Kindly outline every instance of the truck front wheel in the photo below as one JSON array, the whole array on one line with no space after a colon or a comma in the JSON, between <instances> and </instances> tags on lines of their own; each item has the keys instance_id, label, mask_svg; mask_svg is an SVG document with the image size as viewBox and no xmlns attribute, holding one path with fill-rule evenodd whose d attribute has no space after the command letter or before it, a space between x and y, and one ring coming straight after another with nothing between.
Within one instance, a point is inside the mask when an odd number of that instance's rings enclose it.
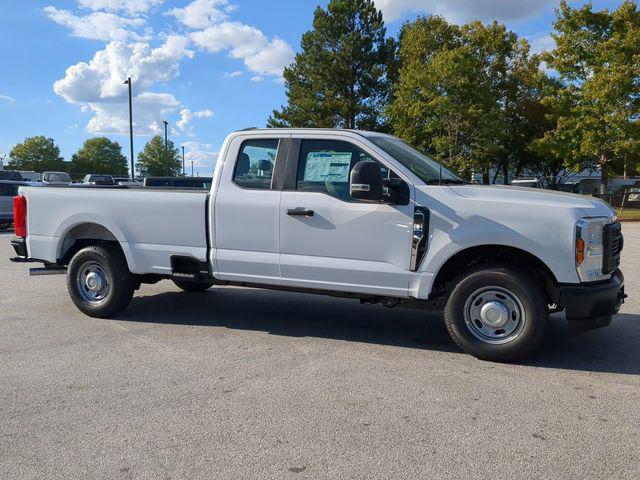
<instances>
[{"instance_id":1,"label":"truck front wheel","mask_svg":"<svg viewBox=\"0 0 640 480\"><path fill-rule=\"evenodd\" d=\"M447 330L454 341L463 351L482 359L494 361L508 361L523 358L534 352L541 345L548 316L548 302L544 293L538 284L526 272L507 266L491 266L487 265L462 274L457 280L448 300L444 313L444 318Z\"/></svg>"},{"instance_id":2,"label":"truck front wheel","mask_svg":"<svg viewBox=\"0 0 640 480\"><path fill-rule=\"evenodd\" d=\"M130 272L123 254L119 248L111 246L89 246L78 251L69 263L67 275L67 284L69 293L76 307L88 316L100 318L109 318L126 308L131 301L136 284L133 276Z\"/></svg>"}]
</instances>

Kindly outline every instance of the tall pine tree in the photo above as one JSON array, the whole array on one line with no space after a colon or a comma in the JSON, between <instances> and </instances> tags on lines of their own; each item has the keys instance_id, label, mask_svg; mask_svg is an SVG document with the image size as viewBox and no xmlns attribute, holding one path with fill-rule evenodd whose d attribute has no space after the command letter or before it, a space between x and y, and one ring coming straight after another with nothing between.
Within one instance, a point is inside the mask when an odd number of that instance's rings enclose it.
<instances>
[{"instance_id":1,"label":"tall pine tree","mask_svg":"<svg viewBox=\"0 0 640 480\"><path fill-rule=\"evenodd\" d=\"M396 46L392 39L386 39L386 31L381 13L375 6L373 0L330 0L326 10L318 6L314 14L313 29L303 35L300 52L292 65L285 69L284 74L288 104L279 111L274 111L268 122L269 126L306 127L327 127L379 129L383 123L381 114L388 94L389 78L392 74Z\"/></svg>"}]
</instances>

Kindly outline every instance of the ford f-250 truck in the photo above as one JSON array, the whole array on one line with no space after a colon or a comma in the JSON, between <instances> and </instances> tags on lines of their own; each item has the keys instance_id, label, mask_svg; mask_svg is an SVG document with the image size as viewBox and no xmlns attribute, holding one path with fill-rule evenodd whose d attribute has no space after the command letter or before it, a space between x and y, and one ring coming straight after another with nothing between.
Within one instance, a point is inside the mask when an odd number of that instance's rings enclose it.
<instances>
[{"instance_id":1,"label":"ford f-250 truck","mask_svg":"<svg viewBox=\"0 0 640 480\"><path fill-rule=\"evenodd\" d=\"M214 285L237 285L318 293L360 299L363 303L443 309L446 329L462 350L483 359L510 360L528 355L540 345L550 312L564 310L568 319L594 326L607 325L624 300L623 277L618 267L623 243L620 224L609 206L598 199L523 188L469 185L447 169L393 136L360 131L293 129L253 129L229 134L221 150L210 192L102 187L77 188L71 187L21 188L15 200L15 260L42 262L45 268L33 269L33 273L67 272L68 291L77 308L91 317L112 317L125 308L140 284L170 279L187 292L203 291Z\"/></svg>"}]
</instances>

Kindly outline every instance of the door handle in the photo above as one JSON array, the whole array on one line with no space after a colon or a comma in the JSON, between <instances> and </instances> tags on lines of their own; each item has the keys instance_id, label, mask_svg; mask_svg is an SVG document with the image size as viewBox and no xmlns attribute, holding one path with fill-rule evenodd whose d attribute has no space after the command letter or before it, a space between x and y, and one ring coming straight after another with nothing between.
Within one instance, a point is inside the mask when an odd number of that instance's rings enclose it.
<instances>
[{"instance_id":1,"label":"door handle","mask_svg":"<svg viewBox=\"0 0 640 480\"><path fill-rule=\"evenodd\" d=\"M292 216L302 216L311 217L315 214L313 210L309 210L302 208L297 208L295 209L287 209L286 211L287 215Z\"/></svg>"}]
</instances>

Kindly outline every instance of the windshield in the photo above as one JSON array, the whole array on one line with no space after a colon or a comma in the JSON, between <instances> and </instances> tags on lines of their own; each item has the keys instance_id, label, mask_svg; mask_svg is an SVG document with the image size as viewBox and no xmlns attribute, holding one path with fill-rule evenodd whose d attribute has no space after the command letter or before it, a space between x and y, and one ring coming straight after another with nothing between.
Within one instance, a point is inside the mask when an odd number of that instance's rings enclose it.
<instances>
[{"instance_id":1,"label":"windshield","mask_svg":"<svg viewBox=\"0 0 640 480\"><path fill-rule=\"evenodd\" d=\"M368 139L395 159L408 169L427 185L437 185L462 184L467 183L445 167L427 156L421 153L403 141L397 138L388 136L367 136Z\"/></svg>"}]
</instances>

